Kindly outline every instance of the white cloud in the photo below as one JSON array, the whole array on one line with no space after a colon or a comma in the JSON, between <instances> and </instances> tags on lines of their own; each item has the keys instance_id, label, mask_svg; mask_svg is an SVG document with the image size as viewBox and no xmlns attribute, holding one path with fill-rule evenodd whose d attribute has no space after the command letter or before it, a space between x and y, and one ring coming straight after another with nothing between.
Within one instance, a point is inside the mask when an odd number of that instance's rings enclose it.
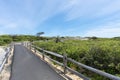
<instances>
[{"instance_id":1,"label":"white cloud","mask_svg":"<svg viewBox=\"0 0 120 80\"><path fill-rule=\"evenodd\" d=\"M19 20L21 19L14 21L16 20L11 21L13 20L6 19L2 19L2 21L0 18L0 34L15 34L24 33L28 33L29 30L30 33L34 32L34 28L36 27L33 27L37 25L33 22L29 20L24 19L22 20L23 19Z\"/></svg>"},{"instance_id":2,"label":"white cloud","mask_svg":"<svg viewBox=\"0 0 120 80\"><path fill-rule=\"evenodd\" d=\"M26 0L16 1L12 0L14 1L0 1L0 13L1 11L0 18L0 32L5 33L21 33L26 31L22 31L25 30L27 31L25 32L29 32L36 29L36 27L43 27L39 25L43 23L43 22L47 20L51 17L55 15L65 11L66 10L71 6L72 6L73 3L70 3L72 5L66 6L65 6L69 1L69 0L60 1L61 0L42 0L44 1L40 0L41 1L37 0ZM69 2L73 1L74 0L70 0L71 1ZM75 2L74 3L75 5ZM64 6L64 9L63 7ZM12 32L13 31L15 32Z\"/></svg>"},{"instance_id":3,"label":"white cloud","mask_svg":"<svg viewBox=\"0 0 120 80\"><path fill-rule=\"evenodd\" d=\"M10 0L4 1L5 0L0 1L0 33L11 33L12 30L12 33L33 32L35 31L36 27L42 28L41 24L45 22L47 20L56 15L60 13L65 13L65 17L66 21L77 19L80 19L82 16L83 20L85 17L86 19L91 18L99 17L110 14L114 13L120 10L120 9L118 6L120 5L120 1L118 0L89 0L91 1L85 0L63 0L65 1L57 0L14 0L8 1ZM105 27L103 31L103 28L100 28L100 31L95 29L91 31L86 32L89 33L92 35L93 35L92 31L96 32L94 31L100 32L104 31L105 34L106 29L108 32L106 33L110 33L112 32L111 29L115 31L113 32L115 32L117 28L119 31L119 27L118 27L115 29L112 28L110 29ZM78 28L76 29L70 29L65 31L64 33L67 34L70 32L77 32L77 29L80 29ZM57 32L53 32L53 34L57 34ZM55 30L58 31L60 30ZM110 26L112 26L111 24ZM117 32L119 32L118 30ZM62 32L61 34L63 34ZM68 33L65 33L66 32Z\"/></svg>"},{"instance_id":4,"label":"white cloud","mask_svg":"<svg viewBox=\"0 0 120 80\"><path fill-rule=\"evenodd\" d=\"M112 1L107 4L99 10L100 11L96 13L96 16L103 16L106 15L104 16L115 13L119 11L120 11L120 6L119 8L120 4L120 0L114 0L116 1Z\"/></svg>"},{"instance_id":5,"label":"white cloud","mask_svg":"<svg viewBox=\"0 0 120 80\"><path fill-rule=\"evenodd\" d=\"M97 17L98 18L100 18L102 16L106 16L110 14L114 13L120 10L119 4L120 6L120 0L113 0L115 1L111 0L89 0L91 1L83 0L85 1L81 0L75 0L75 2L74 4L74 0L73 0L73 4L72 7L68 12L66 18L67 21L81 18L88 18L86 19L92 18L93 19ZM70 4L72 4L71 2Z\"/></svg>"},{"instance_id":6,"label":"white cloud","mask_svg":"<svg viewBox=\"0 0 120 80\"><path fill-rule=\"evenodd\" d=\"M86 31L86 34L83 36L91 36L104 37L113 37L120 36L120 21L116 21L116 22L113 23L112 21L111 23L109 22L108 24L101 26L97 26L95 27L97 28L93 29Z\"/></svg>"},{"instance_id":7,"label":"white cloud","mask_svg":"<svg viewBox=\"0 0 120 80\"><path fill-rule=\"evenodd\" d=\"M40 0L41 1L37 0L26 0L16 1L12 0L14 1L0 1L0 13L1 11L0 18L0 31L4 30L4 32L7 32L6 29L10 29L10 26L13 30L13 28L19 30L23 28L27 29L25 30L27 31L32 30L39 26L40 28L40 24L47 20L51 17L63 11L65 11L60 9L60 8L66 4L66 3L70 1L68 0L61 1L59 0L42 0L44 1Z\"/></svg>"},{"instance_id":8,"label":"white cloud","mask_svg":"<svg viewBox=\"0 0 120 80\"><path fill-rule=\"evenodd\" d=\"M79 0L74 0L76 1L72 0L68 5L72 4L72 7L68 12L67 17L66 15L66 19L67 21L72 20L77 18L81 18L79 17L89 14L91 12L93 12L93 5L92 7L93 3L89 2L89 4L87 1ZM73 2L74 3L72 3L72 2ZM91 8L92 8L92 9L91 10Z\"/></svg>"}]
</instances>

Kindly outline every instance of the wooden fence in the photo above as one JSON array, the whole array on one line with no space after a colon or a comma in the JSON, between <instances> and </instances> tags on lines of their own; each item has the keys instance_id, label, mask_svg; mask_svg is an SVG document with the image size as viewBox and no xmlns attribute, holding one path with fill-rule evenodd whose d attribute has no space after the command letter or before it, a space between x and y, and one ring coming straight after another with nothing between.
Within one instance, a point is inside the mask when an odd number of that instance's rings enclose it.
<instances>
[{"instance_id":1,"label":"wooden fence","mask_svg":"<svg viewBox=\"0 0 120 80\"><path fill-rule=\"evenodd\" d=\"M10 53L12 46L8 47L10 48L6 48L6 52L4 57L0 66L0 73L1 73L6 62L10 54Z\"/></svg>"},{"instance_id":2,"label":"wooden fence","mask_svg":"<svg viewBox=\"0 0 120 80\"><path fill-rule=\"evenodd\" d=\"M72 63L77 65L78 66L88 70L92 72L105 77L112 80L120 80L120 77L115 76L110 74L97 69L91 67L76 61L70 58L68 58L66 54L62 55L58 54L54 52L48 51L33 45L30 45L30 43L26 44L23 44L30 49L32 49L33 47L35 53L37 49L38 50L41 52L43 60L46 60L44 59L45 57L56 63L64 68L64 74L68 73L67 72L67 70L74 74L78 75L79 77L85 80L91 80L91 79L82 74L77 71L72 69L73 68L68 67L67 64L68 61ZM57 57L58 58L64 59L63 60L63 62L62 63L47 56L50 55Z\"/></svg>"}]
</instances>

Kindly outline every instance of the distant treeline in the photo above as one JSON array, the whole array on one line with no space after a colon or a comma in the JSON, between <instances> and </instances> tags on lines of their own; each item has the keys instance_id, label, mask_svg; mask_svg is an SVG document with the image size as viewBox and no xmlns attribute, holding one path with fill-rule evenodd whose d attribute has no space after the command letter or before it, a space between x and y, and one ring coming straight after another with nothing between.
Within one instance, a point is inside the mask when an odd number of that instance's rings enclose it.
<instances>
[{"instance_id":1,"label":"distant treeline","mask_svg":"<svg viewBox=\"0 0 120 80\"><path fill-rule=\"evenodd\" d=\"M0 35L0 45L3 45L8 44L12 42L16 42L27 41L32 41L30 42L34 41L45 40L49 40L53 39L57 41L60 41L58 39L62 40L67 39L75 39L78 37L68 37L70 36L62 37L58 37L60 36L54 37L47 37L43 36L45 37L41 36L29 35ZM87 40L94 40L99 39L102 40L100 39L104 40L109 39L120 40L120 37L109 38L105 38L91 37L84 37L89 39Z\"/></svg>"},{"instance_id":2,"label":"distant treeline","mask_svg":"<svg viewBox=\"0 0 120 80\"><path fill-rule=\"evenodd\" d=\"M30 42L34 41L43 40L48 40L50 38L44 37L39 37L41 36L37 37L39 36L27 35L1 35L0 38L0 45L3 45L8 44L12 42L16 42L27 41L32 41Z\"/></svg>"}]
</instances>

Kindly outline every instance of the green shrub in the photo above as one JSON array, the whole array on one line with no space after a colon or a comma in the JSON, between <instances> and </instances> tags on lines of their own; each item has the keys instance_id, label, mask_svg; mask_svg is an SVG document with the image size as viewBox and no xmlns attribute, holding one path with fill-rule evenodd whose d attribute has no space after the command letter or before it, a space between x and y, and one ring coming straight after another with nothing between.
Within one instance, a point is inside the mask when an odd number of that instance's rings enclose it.
<instances>
[{"instance_id":1,"label":"green shrub","mask_svg":"<svg viewBox=\"0 0 120 80\"><path fill-rule=\"evenodd\" d=\"M115 75L120 75L120 41L116 40L108 39L99 39L95 40L89 40L85 41L77 40L67 40L63 42L56 43L53 41L42 42L38 42L34 43L36 45L47 50L54 51L52 52L57 52L58 54L62 54L66 53L68 57L69 57L75 60L87 65L101 70L112 74ZM75 69L76 70L78 69L77 66L71 63L68 63L68 67L69 66ZM96 80L100 80L102 79L98 79ZM97 78L102 78L100 77L99 77Z\"/></svg>"}]
</instances>

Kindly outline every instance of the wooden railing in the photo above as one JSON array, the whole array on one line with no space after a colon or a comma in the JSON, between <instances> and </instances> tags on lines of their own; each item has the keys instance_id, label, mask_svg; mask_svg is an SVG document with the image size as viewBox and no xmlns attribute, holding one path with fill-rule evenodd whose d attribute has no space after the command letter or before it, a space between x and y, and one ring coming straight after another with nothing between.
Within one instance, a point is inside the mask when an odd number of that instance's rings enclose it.
<instances>
[{"instance_id":1,"label":"wooden railing","mask_svg":"<svg viewBox=\"0 0 120 80\"><path fill-rule=\"evenodd\" d=\"M0 66L0 73L1 73L6 62L10 54L10 53L12 46L10 45L7 49L6 47L6 52L3 60L2 61L1 65Z\"/></svg>"},{"instance_id":2,"label":"wooden railing","mask_svg":"<svg viewBox=\"0 0 120 80\"><path fill-rule=\"evenodd\" d=\"M68 61L77 65L78 66L93 72L94 73L98 74L112 80L120 80L120 77L115 76L110 74L97 69L91 67L76 61L70 58L68 58L66 54L62 55L49 51L43 49L33 45L27 44L23 44L30 49L32 49L33 47L35 53L37 49L38 50L41 52L43 60L46 60L44 58L46 57L47 58L61 66L63 66L64 70L64 72L62 73L66 74L67 72L67 70L74 74L78 75L79 77L85 80L90 80L90 78L89 78L75 70L74 70L71 68L67 66L67 63ZM47 56L50 55L63 59L63 62L62 63L53 59Z\"/></svg>"}]
</instances>

